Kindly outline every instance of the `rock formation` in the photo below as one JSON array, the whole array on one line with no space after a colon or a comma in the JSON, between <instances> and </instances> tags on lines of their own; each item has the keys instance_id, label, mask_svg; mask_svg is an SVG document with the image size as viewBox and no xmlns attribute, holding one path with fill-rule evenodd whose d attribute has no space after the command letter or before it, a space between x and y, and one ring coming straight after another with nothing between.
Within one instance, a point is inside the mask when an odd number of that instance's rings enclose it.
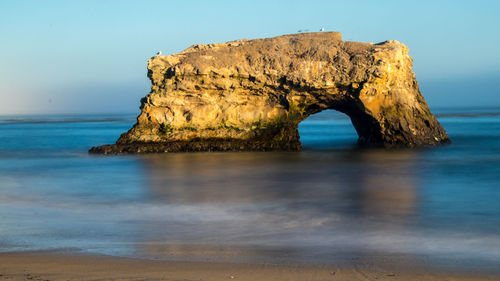
<instances>
[{"instance_id":1,"label":"rock formation","mask_svg":"<svg viewBox=\"0 0 500 281\"><path fill-rule=\"evenodd\" d=\"M106 145L92 148L89 152L102 153L144 152L213 151L266 150L283 150L296 151L301 149L297 125L310 115L326 109L334 109L346 114L350 117L359 137L358 144L391 147L408 147L431 146L449 142L446 132L431 113L420 91L412 69L412 60L405 45L396 41L387 41L377 44L342 41L340 33L332 32L295 34L263 39L234 41L221 44L195 45L177 54L150 58L148 65L148 75L152 84L150 93L141 100L141 112L134 127L122 135L114 145Z\"/></svg>"}]
</instances>

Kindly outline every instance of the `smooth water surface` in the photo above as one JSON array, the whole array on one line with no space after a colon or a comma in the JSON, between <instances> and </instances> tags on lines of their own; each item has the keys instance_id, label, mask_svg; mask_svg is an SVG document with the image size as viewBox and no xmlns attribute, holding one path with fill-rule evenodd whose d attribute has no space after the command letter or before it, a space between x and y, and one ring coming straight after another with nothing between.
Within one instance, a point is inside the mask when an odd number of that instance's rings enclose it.
<instances>
[{"instance_id":1,"label":"smooth water surface","mask_svg":"<svg viewBox=\"0 0 500 281\"><path fill-rule=\"evenodd\" d=\"M88 116L9 116L0 118L0 252L51 249L70 249L93 253L176 260L197 260L299 264L370 264L383 262L487 270L500 269L500 110L451 109L435 111L453 141L451 145L430 149L389 151L355 149L356 134L349 120L341 114L328 111L309 117L299 128L305 151L296 153L182 153L150 155L99 156L86 154L91 146L113 142L136 121L134 115Z\"/></svg>"}]
</instances>

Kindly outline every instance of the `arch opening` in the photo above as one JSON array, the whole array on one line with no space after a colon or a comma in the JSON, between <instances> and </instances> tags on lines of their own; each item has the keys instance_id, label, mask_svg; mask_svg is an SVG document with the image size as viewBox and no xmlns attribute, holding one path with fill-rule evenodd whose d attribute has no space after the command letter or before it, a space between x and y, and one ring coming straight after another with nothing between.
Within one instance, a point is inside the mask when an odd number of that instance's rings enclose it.
<instances>
[{"instance_id":1,"label":"arch opening","mask_svg":"<svg viewBox=\"0 0 500 281\"><path fill-rule=\"evenodd\" d=\"M382 143L381 129L380 124L366 108L355 98L359 96L359 87L355 88L351 87L343 87L332 91L319 91L303 92L292 96L288 102L290 111L293 106L298 106L301 117L297 127L308 127L309 123L318 123L320 119L324 120L323 129L329 130L329 121L331 127L340 126L339 129L349 133L349 139L354 139L355 141L344 142L327 137L318 137L318 140L324 138L325 142L316 142L317 147L321 149L326 148L347 147L351 147L355 145L365 145L376 146ZM304 132L297 132L303 148L312 148L308 142L311 141L312 136L303 136ZM341 142L336 145L332 145L338 141ZM333 131L329 133L335 135ZM304 120L306 123L301 125Z\"/></svg>"},{"instance_id":2,"label":"arch opening","mask_svg":"<svg viewBox=\"0 0 500 281\"><path fill-rule=\"evenodd\" d=\"M358 135L355 128L354 128L350 117L346 114L334 109L326 109L309 115L304 121L300 122L298 127L300 139L303 149L308 150L323 150L346 149L356 146L358 142Z\"/></svg>"}]
</instances>

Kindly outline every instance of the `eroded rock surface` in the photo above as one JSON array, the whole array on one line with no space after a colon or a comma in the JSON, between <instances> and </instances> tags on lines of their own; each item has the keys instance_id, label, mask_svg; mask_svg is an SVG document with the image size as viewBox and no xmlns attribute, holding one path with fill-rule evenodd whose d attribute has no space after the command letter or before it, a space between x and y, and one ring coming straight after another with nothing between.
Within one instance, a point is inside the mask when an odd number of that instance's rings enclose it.
<instances>
[{"instance_id":1,"label":"eroded rock surface","mask_svg":"<svg viewBox=\"0 0 500 281\"><path fill-rule=\"evenodd\" d=\"M396 41L388 41L376 44L342 41L340 33L333 32L295 34L257 40L240 40L221 44L195 45L177 54L150 58L148 65L148 74L152 84L150 94L141 100L141 112L134 127L122 135L114 145L106 145L92 148L91 152L101 153L253 150L301 150L297 125L310 115L326 109L338 110L349 116L358 134L360 144L390 147L407 147L430 146L449 142L446 132L431 113L420 91L412 69L412 60L405 45Z\"/></svg>"}]
</instances>

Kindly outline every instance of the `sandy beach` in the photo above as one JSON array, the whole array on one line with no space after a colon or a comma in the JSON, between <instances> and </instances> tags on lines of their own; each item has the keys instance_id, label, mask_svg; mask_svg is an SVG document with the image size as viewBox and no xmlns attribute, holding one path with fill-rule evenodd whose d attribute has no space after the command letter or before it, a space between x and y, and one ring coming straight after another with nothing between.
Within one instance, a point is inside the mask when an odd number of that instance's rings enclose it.
<instances>
[{"instance_id":1,"label":"sandy beach","mask_svg":"<svg viewBox=\"0 0 500 281\"><path fill-rule=\"evenodd\" d=\"M229 263L181 262L146 260L96 255L84 255L53 252L16 252L18 253L0 253L0 280L261 280L395 280L491 280L500 280L498 277L489 276L454 274L439 272L411 271L390 271L385 269L322 267L314 267L270 265L235 264Z\"/></svg>"}]
</instances>

